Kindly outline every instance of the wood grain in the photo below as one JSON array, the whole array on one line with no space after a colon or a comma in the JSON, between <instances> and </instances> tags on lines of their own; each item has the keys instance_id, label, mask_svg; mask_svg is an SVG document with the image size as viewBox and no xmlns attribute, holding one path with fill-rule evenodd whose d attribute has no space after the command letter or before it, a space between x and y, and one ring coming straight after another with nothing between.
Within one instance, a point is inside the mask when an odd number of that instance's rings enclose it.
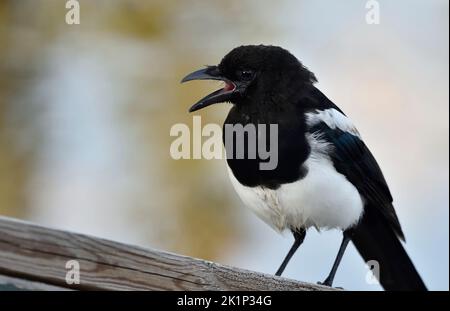
<instances>
[{"instance_id":1,"label":"wood grain","mask_svg":"<svg viewBox=\"0 0 450 311\"><path fill-rule=\"evenodd\" d=\"M263 274L170 253L128 245L85 235L47 228L33 224L8 218L0 218L0 275L18 280L27 280L36 284L41 283L62 288L82 290L276 290L280 291L291 290L305 291L334 289L326 287ZM65 280L67 270L65 266L68 260L77 260L80 265L80 285L68 285Z\"/></svg>"},{"instance_id":2,"label":"wood grain","mask_svg":"<svg viewBox=\"0 0 450 311\"><path fill-rule=\"evenodd\" d=\"M4 276L0 275L0 291L69 291L72 289L50 285L40 282L33 281L21 279L13 277Z\"/></svg>"}]
</instances>

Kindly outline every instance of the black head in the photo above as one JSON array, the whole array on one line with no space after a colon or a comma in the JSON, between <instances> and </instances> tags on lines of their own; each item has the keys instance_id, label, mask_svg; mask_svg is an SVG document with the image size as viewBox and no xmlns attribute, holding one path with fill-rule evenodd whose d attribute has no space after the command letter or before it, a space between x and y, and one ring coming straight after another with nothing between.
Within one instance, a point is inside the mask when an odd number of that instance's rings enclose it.
<instances>
[{"instance_id":1,"label":"black head","mask_svg":"<svg viewBox=\"0 0 450 311\"><path fill-rule=\"evenodd\" d=\"M313 84L316 80L315 75L306 68L291 54L286 50L275 46L253 45L236 47L224 57L218 66L208 66L207 68L196 71L186 76L182 81L183 82L194 80L220 80L225 82L225 87L208 95L192 106L189 111L192 112L203 108L212 104L223 102L230 102L238 105L245 104L249 102L277 102L276 97L282 95L284 99L289 98L290 94L298 93L302 87Z\"/></svg>"}]
</instances>

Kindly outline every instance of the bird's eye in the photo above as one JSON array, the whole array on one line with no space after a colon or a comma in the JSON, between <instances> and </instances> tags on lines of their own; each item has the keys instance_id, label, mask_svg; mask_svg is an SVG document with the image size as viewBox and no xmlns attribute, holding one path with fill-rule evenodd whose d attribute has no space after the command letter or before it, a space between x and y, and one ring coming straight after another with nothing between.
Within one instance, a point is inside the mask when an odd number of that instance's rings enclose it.
<instances>
[{"instance_id":1,"label":"bird's eye","mask_svg":"<svg viewBox=\"0 0 450 311\"><path fill-rule=\"evenodd\" d=\"M249 81L253 78L254 74L255 73L251 70L239 70L237 73L240 80L245 81Z\"/></svg>"}]
</instances>

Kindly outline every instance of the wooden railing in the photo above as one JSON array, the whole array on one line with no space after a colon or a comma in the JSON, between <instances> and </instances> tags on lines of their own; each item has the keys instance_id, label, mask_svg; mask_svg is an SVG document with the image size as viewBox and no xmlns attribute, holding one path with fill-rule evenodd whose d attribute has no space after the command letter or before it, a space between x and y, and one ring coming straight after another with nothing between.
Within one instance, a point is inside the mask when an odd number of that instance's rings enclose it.
<instances>
[{"instance_id":1,"label":"wooden railing","mask_svg":"<svg viewBox=\"0 0 450 311\"><path fill-rule=\"evenodd\" d=\"M160 251L138 247L80 234L45 227L9 218L0 218L0 290L166 290L275 290L279 291L290 290L306 291L317 290L332 290L327 287L292 280L222 265L207 261Z\"/></svg>"}]
</instances>

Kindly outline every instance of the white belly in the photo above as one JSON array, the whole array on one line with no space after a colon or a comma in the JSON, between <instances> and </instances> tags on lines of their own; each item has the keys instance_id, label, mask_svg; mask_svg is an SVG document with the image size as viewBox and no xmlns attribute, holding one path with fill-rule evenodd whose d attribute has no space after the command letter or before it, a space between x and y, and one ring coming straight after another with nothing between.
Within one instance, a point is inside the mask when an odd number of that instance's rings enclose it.
<instances>
[{"instance_id":1,"label":"white belly","mask_svg":"<svg viewBox=\"0 0 450 311\"><path fill-rule=\"evenodd\" d=\"M276 230L280 232L286 229L307 228L313 226L319 229L327 229L336 228L344 230L356 224L362 215L363 209L363 201L357 189L341 174L336 171L331 161L325 157L310 157L304 164L308 170L307 175L299 181L283 185L274 191L264 187L248 187L240 184L229 169L230 178L235 189L245 204L264 221Z\"/></svg>"}]
</instances>

